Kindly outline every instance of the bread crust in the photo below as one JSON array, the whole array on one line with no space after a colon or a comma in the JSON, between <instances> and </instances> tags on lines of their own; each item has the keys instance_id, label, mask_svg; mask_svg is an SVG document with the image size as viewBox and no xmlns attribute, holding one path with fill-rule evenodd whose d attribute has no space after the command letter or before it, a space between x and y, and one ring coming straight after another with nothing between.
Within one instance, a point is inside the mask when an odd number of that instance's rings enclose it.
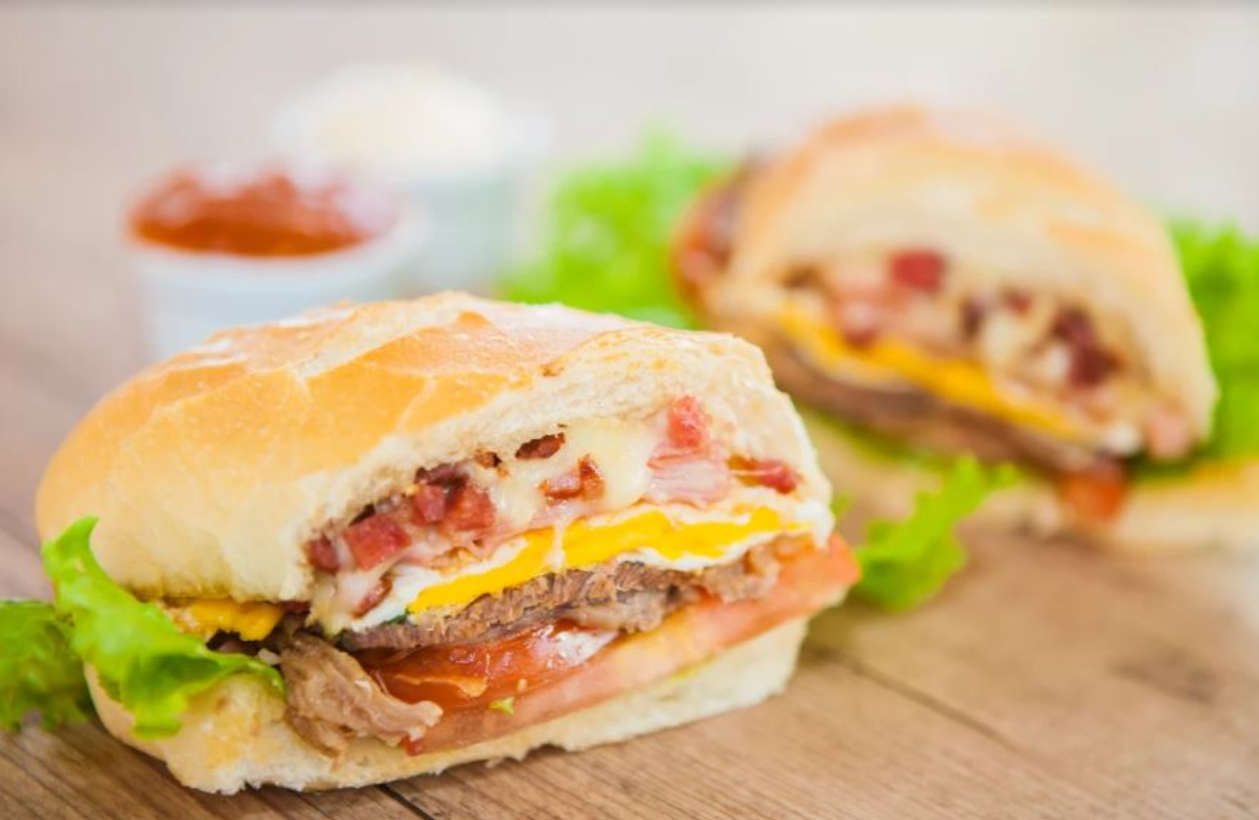
<instances>
[{"instance_id":1,"label":"bread crust","mask_svg":"<svg viewBox=\"0 0 1259 820\"><path fill-rule=\"evenodd\" d=\"M246 675L229 678L195 699L177 736L155 741L137 740L131 733L132 717L104 692L89 669L89 683L97 711L106 728L119 739L166 762L173 775L183 784L206 791L232 793L249 786L277 785L297 790L317 790L364 785L424 774L435 774L461 763L523 758L533 749L550 745L573 751L613 742L755 704L784 689L793 671L807 621L798 618L734 647L697 666L592 707L495 739L463 748L414 756L374 739L358 739L341 758L324 755L301 739L284 720L284 702L269 687Z\"/></svg>"},{"instance_id":2,"label":"bread crust","mask_svg":"<svg viewBox=\"0 0 1259 820\"><path fill-rule=\"evenodd\" d=\"M731 336L673 330L555 306L509 305L451 292L412 301L336 306L282 322L219 333L197 348L148 369L104 398L70 434L45 472L36 501L40 537L51 538L81 515L100 518L93 540L95 554L112 577L142 597L231 597L240 600L305 600L313 580L302 546L316 530L407 484L417 468L458 460L553 432L559 423L589 418L646 415L684 393L699 396L710 413L733 424L741 452L786 460L802 477L804 496L826 500L830 491L788 398L776 390L760 350Z\"/></svg>"},{"instance_id":3,"label":"bread crust","mask_svg":"<svg viewBox=\"0 0 1259 820\"><path fill-rule=\"evenodd\" d=\"M772 311L781 300L781 281L799 266L822 261L837 253L868 248L932 247L958 262L958 271L985 288L1016 287L1084 303L1099 320L1121 330L1134 347L1136 367L1147 373L1158 396L1183 407L1199 437L1209 430L1217 389L1209 366L1200 322L1187 295L1173 247L1162 222L1097 177L997 120L969 111L933 111L910 105L873 110L832 122L752 176L740 201L729 268L698 297L724 328L774 320Z\"/></svg>"}]
</instances>

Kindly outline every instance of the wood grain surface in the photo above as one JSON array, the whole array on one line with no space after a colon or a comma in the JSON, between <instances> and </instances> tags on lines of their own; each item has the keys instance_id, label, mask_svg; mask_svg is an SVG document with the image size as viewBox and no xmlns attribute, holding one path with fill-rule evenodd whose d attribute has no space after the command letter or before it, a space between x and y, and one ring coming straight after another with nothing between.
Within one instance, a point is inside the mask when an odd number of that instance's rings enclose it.
<instances>
[{"instance_id":1,"label":"wood grain surface","mask_svg":"<svg viewBox=\"0 0 1259 820\"><path fill-rule=\"evenodd\" d=\"M1149 562L1101 556L1067 545L972 537L972 564L936 603L908 615L891 617L854 604L825 613L814 622L797 677L786 694L760 707L576 756L543 751L522 763L467 768L379 788L306 796L270 789L226 798L180 788L158 764L116 742L95 725L0 737L0 817L11 818L411 818L603 817L1084 818L1238 818L1259 816L1259 564L1251 557L1209 555ZM32 520L32 495L46 460L76 419L106 390L140 365L134 290L118 240L119 208L138 180L177 154L205 152L209 130L224 152L249 150L244 128L197 117L196 90L213 72L193 61L150 62L143 35L154 28L142 15L108 17L95 36L65 8L0 10L0 549L0 596L46 596ZM164 28L160 55L176 53L182 36L196 53L195 25ZM241 116L260 117L265 100L245 95Z\"/></svg>"}]
</instances>

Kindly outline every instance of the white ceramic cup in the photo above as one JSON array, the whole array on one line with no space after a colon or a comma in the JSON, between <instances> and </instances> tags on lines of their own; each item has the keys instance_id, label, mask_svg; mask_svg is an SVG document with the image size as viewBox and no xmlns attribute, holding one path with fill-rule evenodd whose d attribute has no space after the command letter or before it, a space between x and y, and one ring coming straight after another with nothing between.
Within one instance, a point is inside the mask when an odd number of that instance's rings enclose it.
<instances>
[{"instance_id":1,"label":"white ceramic cup","mask_svg":"<svg viewBox=\"0 0 1259 820\"><path fill-rule=\"evenodd\" d=\"M270 123L270 141L274 153L292 160L347 172L399 191L426 219L425 247L405 276L407 291L414 295L448 289L486 291L505 262L513 234L513 220L525 173L542 157L547 133L541 117L506 106L468 80L420 64L368 64L346 65L281 105Z\"/></svg>"},{"instance_id":2,"label":"white ceramic cup","mask_svg":"<svg viewBox=\"0 0 1259 820\"><path fill-rule=\"evenodd\" d=\"M221 329L289 318L309 308L345 301L359 302L395 298L402 292L401 273L419 250L422 235L413 212L404 212L393 226L382 235L345 249L307 256L281 257L253 257L179 250L136 238L131 239L131 252L142 298L147 357L152 361L164 359L203 341L212 333Z\"/></svg>"}]
</instances>

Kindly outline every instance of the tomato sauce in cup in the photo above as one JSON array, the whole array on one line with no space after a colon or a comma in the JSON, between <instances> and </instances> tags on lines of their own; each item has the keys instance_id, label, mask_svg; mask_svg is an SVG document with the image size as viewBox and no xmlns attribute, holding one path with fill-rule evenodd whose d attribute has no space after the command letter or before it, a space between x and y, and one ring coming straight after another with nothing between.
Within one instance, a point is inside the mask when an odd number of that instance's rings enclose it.
<instances>
[{"instance_id":1,"label":"tomato sauce in cup","mask_svg":"<svg viewBox=\"0 0 1259 820\"><path fill-rule=\"evenodd\" d=\"M400 213L395 199L381 192L357 186L340 177L314 172L300 173L274 164L255 167L233 168L222 166L182 170L169 174L143 196L130 212L130 227L135 238L182 251L226 254L253 257L300 257L348 249L390 230Z\"/></svg>"},{"instance_id":2,"label":"tomato sauce in cup","mask_svg":"<svg viewBox=\"0 0 1259 820\"><path fill-rule=\"evenodd\" d=\"M313 307L347 300L358 302L394 298L401 294L400 279L419 254L423 236L414 211L398 195L361 180L310 166L271 161L190 166L165 175L143 193L128 212L126 230L143 301L148 358L161 359L204 341L215 330L287 318Z\"/></svg>"}]
</instances>

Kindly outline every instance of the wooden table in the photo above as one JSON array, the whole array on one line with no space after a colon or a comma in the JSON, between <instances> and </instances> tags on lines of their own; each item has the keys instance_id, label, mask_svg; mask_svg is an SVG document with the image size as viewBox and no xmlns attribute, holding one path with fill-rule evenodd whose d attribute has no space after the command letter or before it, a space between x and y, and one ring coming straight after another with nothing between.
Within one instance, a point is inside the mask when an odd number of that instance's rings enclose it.
<instances>
[{"instance_id":1,"label":"wooden table","mask_svg":"<svg viewBox=\"0 0 1259 820\"><path fill-rule=\"evenodd\" d=\"M53 735L34 730L0 740L0 815L7 818L286 817L404 818L593 817L1052 817L1221 818L1259 815L1259 563L1250 557L1208 556L1143 562L1105 557L1068 546L982 539L972 542L973 563L939 601L911 615L890 617L853 604L825 614L814 623L797 678L785 695L754 709L577 756L543 752L522 763L470 767L386 787L312 796L269 789L224 799L182 789L156 764L88 724ZM247 150L246 127L199 115L202 105L261 117L267 94L227 102L213 93L188 97L186 84L211 83L198 61L196 22L160 27L142 12L82 19L30 9L0 12L0 452L0 595L45 595L32 521L32 496L46 459L79 415L139 363L134 292L116 237L120 202L140 177L178 156ZM281 52L269 94L311 67ZM187 62L171 57L190 46Z\"/></svg>"}]
</instances>

